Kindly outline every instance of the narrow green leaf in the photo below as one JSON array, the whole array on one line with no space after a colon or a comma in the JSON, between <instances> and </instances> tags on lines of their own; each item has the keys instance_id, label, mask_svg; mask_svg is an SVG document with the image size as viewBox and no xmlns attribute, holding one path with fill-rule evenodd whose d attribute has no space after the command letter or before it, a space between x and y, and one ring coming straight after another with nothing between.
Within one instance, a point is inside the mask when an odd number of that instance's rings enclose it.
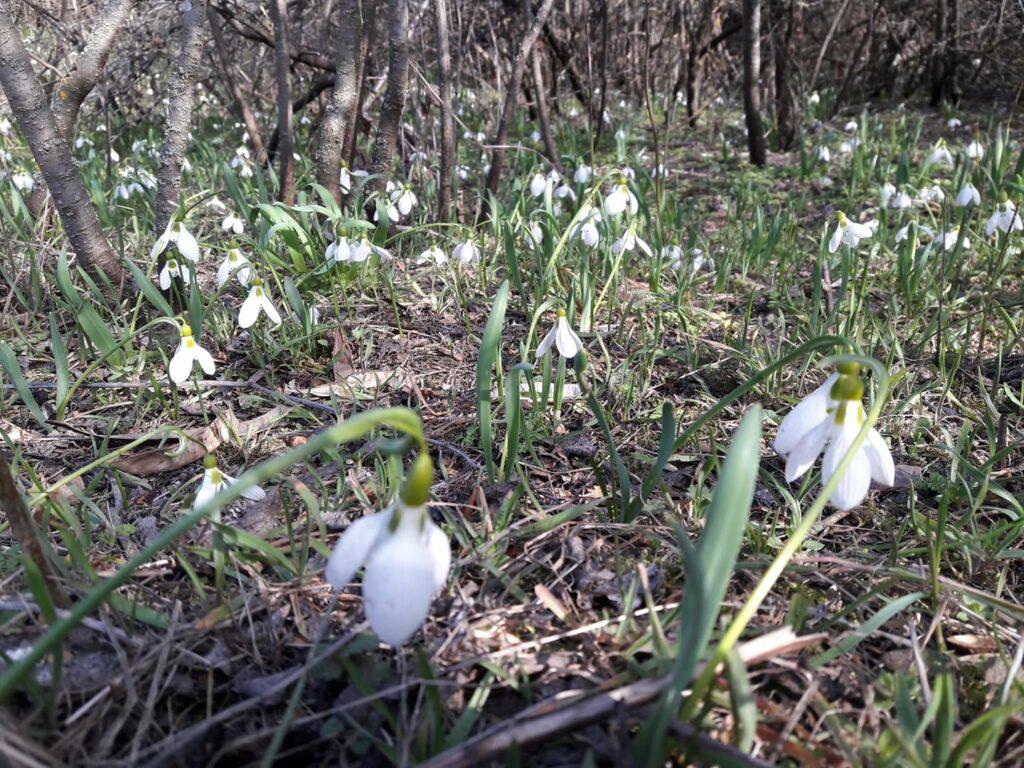
<instances>
[{"instance_id":1,"label":"narrow green leaf","mask_svg":"<svg viewBox=\"0 0 1024 768\"><path fill-rule=\"evenodd\" d=\"M0 363L8 379L14 386L20 398L36 420L49 431L51 427L47 424L47 419L41 408L34 398L28 383L23 374L14 351L6 342L0 341Z\"/></svg>"}]
</instances>

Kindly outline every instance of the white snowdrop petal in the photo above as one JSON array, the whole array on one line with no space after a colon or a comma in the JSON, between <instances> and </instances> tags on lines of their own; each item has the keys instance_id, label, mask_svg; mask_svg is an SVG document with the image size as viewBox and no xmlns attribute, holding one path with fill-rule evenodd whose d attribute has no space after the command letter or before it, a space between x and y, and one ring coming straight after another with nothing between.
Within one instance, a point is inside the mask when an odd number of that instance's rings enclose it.
<instances>
[{"instance_id":1,"label":"white snowdrop petal","mask_svg":"<svg viewBox=\"0 0 1024 768\"><path fill-rule=\"evenodd\" d=\"M554 344L556 337L557 327L550 329L538 345L535 356L539 360L547 354Z\"/></svg>"},{"instance_id":2,"label":"white snowdrop petal","mask_svg":"<svg viewBox=\"0 0 1024 768\"><path fill-rule=\"evenodd\" d=\"M239 327L245 329L251 327L256 321L259 314L261 303L261 297L257 295L255 289L251 291L243 302L239 312L238 321Z\"/></svg>"},{"instance_id":3,"label":"white snowdrop petal","mask_svg":"<svg viewBox=\"0 0 1024 768\"><path fill-rule=\"evenodd\" d=\"M274 325L280 325L282 321L279 313L275 306L271 302L267 296L263 293L261 306L264 312Z\"/></svg>"},{"instance_id":4,"label":"white snowdrop petal","mask_svg":"<svg viewBox=\"0 0 1024 768\"><path fill-rule=\"evenodd\" d=\"M836 252L843 238L844 232L844 227L837 225L829 241L829 252L834 253Z\"/></svg>"},{"instance_id":5,"label":"white snowdrop petal","mask_svg":"<svg viewBox=\"0 0 1024 768\"><path fill-rule=\"evenodd\" d=\"M329 559L324 574L324 580L335 589L339 589L351 581L356 572L364 565L370 553L391 517L391 510L358 519L349 525L339 538Z\"/></svg>"},{"instance_id":6,"label":"white snowdrop petal","mask_svg":"<svg viewBox=\"0 0 1024 768\"><path fill-rule=\"evenodd\" d=\"M435 575L431 551L421 542L419 532L412 534L394 535L380 544L370 555L363 580L363 600L366 617L374 631L383 642L399 647L420 628L428 615L434 593Z\"/></svg>"},{"instance_id":7,"label":"white snowdrop petal","mask_svg":"<svg viewBox=\"0 0 1024 768\"><path fill-rule=\"evenodd\" d=\"M830 502L840 510L848 510L860 504L869 490L871 477L870 465L865 452L861 448L852 459L849 465L842 475L836 488L830 497ZM822 465L822 482L827 483L833 476L859 430L859 425L847 414L848 423L843 423L825 453Z\"/></svg>"},{"instance_id":8,"label":"white snowdrop petal","mask_svg":"<svg viewBox=\"0 0 1024 768\"><path fill-rule=\"evenodd\" d=\"M787 482L792 482L807 472L817 459L824 447L828 439L831 427L830 419L826 418L813 429L802 437L788 457L785 469L785 477Z\"/></svg>"},{"instance_id":9,"label":"white snowdrop petal","mask_svg":"<svg viewBox=\"0 0 1024 768\"><path fill-rule=\"evenodd\" d=\"M176 242L177 248L179 252L182 256L190 261L194 262L198 261L199 255L199 247L195 238L183 225L179 225L179 229Z\"/></svg>"},{"instance_id":10,"label":"white snowdrop petal","mask_svg":"<svg viewBox=\"0 0 1024 768\"><path fill-rule=\"evenodd\" d=\"M179 342L177 350L171 359L168 368L169 376L172 382L179 386L188 380L191 372L194 356L194 349L189 349L184 339Z\"/></svg>"},{"instance_id":11,"label":"white snowdrop petal","mask_svg":"<svg viewBox=\"0 0 1024 768\"><path fill-rule=\"evenodd\" d=\"M788 455L794 450L800 439L828 417L828 395L833 385L838 379L838 373L833 373L815 390L792 409L782 421L773 444L774 449L781 455Z\"/></svg>"},{"instance_id":12,"label":"white snowdrop petal","mask_svg":"<svg viewBox=\"0 0 1024 768\"><path fill-rule=\"evenodd\" d=\"M449 539L442 529L429 520L426 525L427 547L431 556L433 567L433 589L435 594L441 591L447 582L452 557Z\"/></svg>"},{"instance_id":13,"label":"white snowdrop petal","mask_svg":"<svg viewBox=\"0 0 1024 768\"><path fill-rule=\"evenodd\" d=\"M211 354L203 347L196 345L193 351L196 361L198 361L203 371L208 375L213 375L216 369L214 361Z\"/></svg>"},{"instance_id":14,"label":"white snowdrop petal","mask_svg":"<svg viewBox=\"0 0 1024 768\"><path fill-rule=\"evenodd\" d=\"M891 487L895 480L895 468L891 453L884 439L876 429L872 428L869 432L865 444L865 451L870 463L871 478L876 482Z\"/></svg>"}]
</instances>

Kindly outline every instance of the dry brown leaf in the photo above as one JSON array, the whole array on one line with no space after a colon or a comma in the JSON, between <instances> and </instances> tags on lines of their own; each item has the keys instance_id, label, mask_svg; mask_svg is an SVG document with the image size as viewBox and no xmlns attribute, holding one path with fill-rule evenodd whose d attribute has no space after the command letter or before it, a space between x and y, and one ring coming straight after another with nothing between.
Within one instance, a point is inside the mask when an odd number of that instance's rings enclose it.
<instances>
[{"instance_id":1,"label":"dry brown leaf","mask_svg":"<svg viewBox=\"0 0 1024 768\"><path fill-rule=\"evenodd\" d=\"M213 451L223 443L230 441L241 443L269 427L289 412L289 407L279 406L255 418L239 422L231 411L220 414L210 426L201 429L185 430L190 438L182 450L168 450L162 447L145 450L120 459L112 465L118 470L138 476L146 476L174 470L200 460L208 452Z\"/></svg>"}]
</instances>

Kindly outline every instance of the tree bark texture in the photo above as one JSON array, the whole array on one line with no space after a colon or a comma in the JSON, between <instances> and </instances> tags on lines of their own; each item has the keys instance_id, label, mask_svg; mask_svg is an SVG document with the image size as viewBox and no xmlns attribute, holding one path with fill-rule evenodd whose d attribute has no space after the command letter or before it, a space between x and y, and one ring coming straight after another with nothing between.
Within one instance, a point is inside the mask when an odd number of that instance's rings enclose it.
<instances>
[{"instance_id":1,"label":"tree bark texture","mask_svg":"<svg viewBox=\"0 0 1024 768\"><path fill-rule=\"evenodd\" d=\"M445 222L450 221L455 158L455 142L453 109L452 105L451 68L448 22L447 0L435 0L435 8L439 77L439 92L441 115L441 136L439 178L438 216L440 221Z\"/></svg>"},{"instance_id":2,"label":"tree bark texture","mask_svg":"<svg viewBox=\"0 0 1024 768\"><path fill-rule=\"evenodd\" d=\"M356 97L352 105L346 129L343 150L343 156L347 164L352 167L355 157L356 141L360 132L363 105L366 89L368 53L376 37L376 16L378 4L383 0L361 0L362 17L356 80Z\"/></svg>"},{"instance_id":3,"label":"tree bark texture","mask_svg":"<svg viewBox=\"0 0 1024 768\"><path fill-rule=\"evenodd\" d=\"M375 188L382 190L391 171L392 161L396 150L406 98L409 55L408 46L408 13L407 0L389 0L388 16L389 64L386 90L382 101L370 170L372 174L380 175L373 183Z\"/></svg>"},{"instance_id":4,"label":"tree bark texture","mask_svg":"<svg viewBox=\"0 0 1024 768\"><path fill-rule=\"evenodd\" d=\"M117 37L132 10L136 0L110 0L98 12L89 35L68 74L57 82L51 93L51 107L60 134L71 144L81 106L98 82ZM33 189L28 202L28 208L34 215L38 215L46 199L47 189L44 184L37 184Z\"/></svg>"},{"instance_id":5,"label":"tree bark texture","mask_svg":"<svg viewBox=\"0 0 1024 768\"><path fill-rule=\"evenodd\" d=\"M774 37L775 59L775 94L778 147L781 151L787 151L794 145L798 122L793 89L790 82L791 73L792 41L797 25L797 0L776 0L776 7Z\"/></svg>"},{"instance_id":6,"label":"tree bark texture","mask_svg":"<svg viewBox=\"0 0 1024 768\"><path fill-rule=\"evenodd\" d=\"M480 212L479 219L484 221L490 214L490 197L496 195L504 164L505 147L512 118L514 114L525 68L534 45L553 5L553 0L543 0L531 24L527 29L522 39L514 60L511 75L507 86L500 116L496 128L490 166L486 181Z\"/></svg>"},{"instance_id":7,"label":"tree bark texture","mask_svg":"<svg viewBox=\"0 0 1024 768\"><path fill-rule=\"evenodd\" d=\"M179 54L174 75L171 79L168 90L169 101L163 145L157 179L158 184L155 211L155 231L157 235L163 233L177 209L179 202L182 168L187 146L190 121L195 99L195 89L204 41L205 0L198 0L196 5L186 2L183 13L183 21Z\"/></svg>"},{"instance_id":8,"label":"tree bark texture","mask_svg":"<svg viewBox=\"0 0 1024 768\"><path fill-rule=\"evenodd\" d=\"M750 160L754 165L763 166L766 161L765 139L761 113L759 80L760 74L760 0L743 0L743 85L745 118L748 135L748 144Z\"/></svg>"},{"instance_id":9,"label":"tree bark texture","mask_svg":"<svg viewBox=\"0 0 1024 768\"><path fill-rule=\"evenodd\" d=\"M277 126L279 145L279 199L289 204L293 200L295 180L294 143L289 51L288 46L288 16L286 0L270 0L270 13L274 29L275 45L274 49L277 108L278 113Z\"/></svg>"},{"instance_id":10,"label":"tree bark texture","mask_svg":"<svg viewBox=\"0 0 1024 768\"><path fill-rule=\"evenodd\" d=\"M222 29L222 22L220 18L212 8L208 8L207 15L214 43L214 47L225 85L233 99L248 133L257 163L261 166L265 165L267 161L267 154L262 139L260 129L249 101L234 74L234 64L227 58L226 47Z\"/></svg>"},{"instance_id":11,"label":"tree bark texture","mask_svg":"<svg viewBox=\"0 0 1024 768\"><path fill-rule=\"evenodd\" d=\"M30 57L17 32L6 0L0 0L0 81L18 125L30 148L52 197L71 246L83 268L98 276L102 275L115 286L122 282L124 275L119 259L103 232L71 151L67 138L61 134L55 117L47 101L40 82L32 68Z\"/></svg>"},{"instance_id":12,"label":"tree bark texture","mask_svg":"<svg viewBox=\"0 0 1024 768\"><path fill-rule=\"evenodd\" d=\"M360 47L362 36L362 13L359 0L340 0L340 29L337 68L332 92L321 119L313 151L313 159L317 181L328 190L337 201L341 202L341 194L339 176L347 127L352 118L354 106L357 100Z\"/></svg>"}]
</instances>

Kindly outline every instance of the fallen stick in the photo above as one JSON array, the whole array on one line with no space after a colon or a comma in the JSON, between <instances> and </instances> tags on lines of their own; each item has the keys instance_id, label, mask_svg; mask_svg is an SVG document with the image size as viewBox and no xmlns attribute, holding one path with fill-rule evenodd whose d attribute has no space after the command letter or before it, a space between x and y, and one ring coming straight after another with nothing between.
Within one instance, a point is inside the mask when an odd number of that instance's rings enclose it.
<instances>
[{"instance_id":1,"label":"fallen stick","mask_svg":"<svg viewBox=\"0 0 1024 768\"><path fill-rule=\"evenodd\" d=\"M671 683L671 674L656 678L643 680L610 690L571 699L557 698L542 701L512 718L493 727L421 764L419 768L457 768L480 765L514 747L524 747L565 732L610 719L621 711L644 706L656 700ZM823 633L797 636L787 626L741 644L737 651L747 666L792 654L819 643L828 636ZM700 747L735 757L738 750L699 734L694 728L692 738ZM689 727L681 723L677 733L690 733ZM749 765L761 765L749 757L745 756Z\"/></svg>"}]
</instances>

